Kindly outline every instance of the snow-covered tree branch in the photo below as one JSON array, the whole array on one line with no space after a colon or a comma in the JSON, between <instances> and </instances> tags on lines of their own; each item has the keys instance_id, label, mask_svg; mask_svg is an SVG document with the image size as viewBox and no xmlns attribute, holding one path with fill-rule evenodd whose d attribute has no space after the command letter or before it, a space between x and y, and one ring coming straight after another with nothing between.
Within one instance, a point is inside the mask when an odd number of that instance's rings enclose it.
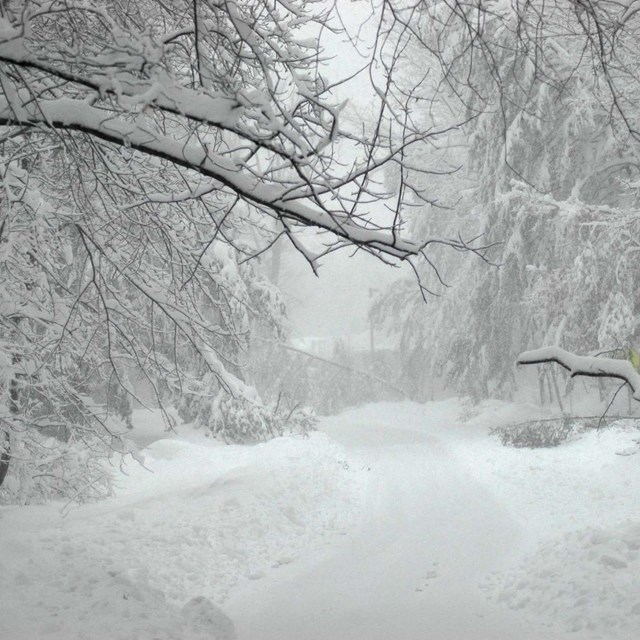
<instances>
[{"instance_id":1,"label":"snow-covered tree branch","mask_svg":"<svg viewBox=\"0 0 640 640\"><path fill-rule=\"evenodd\" d=\"M468 124L448 134L443 144L427 153L417 147L413 164L459 167L459 172L427 182L435 204L418 208L410 221L415 236L445 236L460 228L498 244L490 256L500 269L483 269L439 250L429 256L443 276L433 289L443 297L426 311L410 282L383 294L375 311L379 323L400 336L406 379L412 381L442 377L456 390L476 398L512 396L529 376L516 376L513 364L522 351L553 343L572 353L591 353L639 347L640 333L637 285L640 269L637 253L640 212L639 186L640 77L638 73L640 18L632 2L517 2L491 3L436 2L396 11L397 15L427 48L434 60L429 118L437 115L442 123L470 113ZM561 404L565 391L556 379L557 367L540 367L537 372L540 401L554 400ZM407 59L407 73L418 75L423 58ZM433 269L425 261L418 267L424 278ZM407 310L399 321L392 311L401 306ZM425 188L427 183L409 174L414 183ZM437 204L449 206L447 213L439 213ZM391 0L385 6L399 6Z\"/></svg>"},{"instance_id":2,"label":"snow-covered tree branch","mask_svg":"<svg viewBox=\"0 0 640 640\"><path fill-rule=\"evenodd\" d=\"M27 128L37 131L78 132L158 158L186 171L184 181L213 180L212 186L232 192L254 208L283 222L283 232L290 234L290 223L327 230L344 242L399 259L419 254L429 243L442 242L458 249L468 249L462 239L426 238L416 243L401 238L398 216L388 216L390 223L378 220L369 209L374 200L390 201L382 179L385 165L401 163L406 148L438 137L439 130L420 131L406 116L409 101L392 77L404 33L394 33L394 24L381 24L378 31L397 47L390 52L377 45L364 67L385 63L387 79L382 90L373 82L378 124L374 133L346 125L341 116L343 105L336 101L321 62L329 55L323 48L322 33L340 28L337 19L319 3L284 3L231 1L217 2L206 1L167 3L151 0L131 5L29 0L17 11L6 10L0 33L1 88L0 125ZM403 201L393 203L399 212Z\"/></svg>"},{"instance_id":3,"label":"snow-covered tree branch","mask_svg":"<svg viewBox=\"0 0 640 640\"><path fill-rule=\"evenodd\" d=\"M612 378L621 380L629 385L636 400L640 401L640 375L629 361L604 357L584 356L576 355L558 347L545 347L524 352L518 357L517 364L522 365L527 365L549 363L553 362L558 364L568 371L571 377L583 376L588 377Z\"/></svg>"}]
</instances>

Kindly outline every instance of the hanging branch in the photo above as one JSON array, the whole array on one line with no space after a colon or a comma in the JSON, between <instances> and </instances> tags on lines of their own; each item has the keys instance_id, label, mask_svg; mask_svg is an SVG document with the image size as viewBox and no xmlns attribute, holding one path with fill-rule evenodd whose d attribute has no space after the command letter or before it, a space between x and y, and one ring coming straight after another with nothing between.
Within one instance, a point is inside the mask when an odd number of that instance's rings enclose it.
<instances>
[{"instance_id":1,"label":"hanging branch","mask_svg":"<svg viewBox=\"0 0 640 640\"><path fill-rule=\"evenodd\" d=\"M567 370L572 378L581 376L618 379L623 381L631 387L633 398L640 402L640 375L633 367L631 363L625 360L620 360L590 356L579 356L558 347L545 347L524 352L517 359L517 365L528 365L555 362Z\"/></svg>"}]
</instances>

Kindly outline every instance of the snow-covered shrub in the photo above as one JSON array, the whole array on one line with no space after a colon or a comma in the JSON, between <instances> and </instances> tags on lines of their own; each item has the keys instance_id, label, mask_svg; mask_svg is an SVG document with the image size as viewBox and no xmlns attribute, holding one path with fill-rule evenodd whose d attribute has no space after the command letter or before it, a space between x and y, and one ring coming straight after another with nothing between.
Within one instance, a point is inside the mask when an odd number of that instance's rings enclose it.
<instances>
[{"instance_id":1,"label":"snow-covered shrub","mask_svg":"<svg viewBox=\"0 0 640 640\"><path fill-rule=\"evenodd\" d=\"M492 429L490 433L498 436L503 445L519 448L547 448L557 446L593 427L582 420L568 417L529 421L513 425L500 426Z\"/></svg>"},{"instance_id":2,"label":"snow-covered shrub","mask_svg":"<svg viewBox=\"0 0 640 640\"><path fill-rule=\"evenodd\" d=\"M640 429L640 419L635 417L619 416L602 416L576 417L565 416L561 417L535 420L496 427L490 430L490 434L498 436L504 446L509 446L519 448L541 448L554 447L571 440L590 430L595 430L607 427L614 427L629 430L635 430Z\"/></svg>"},{"instance_id":3,"label":"snow-covered shrub","mask_svg":"<svg viewBox=\"0 0 640 640\"><path fill-rule=\"evenodd\" d=\"M11 464L4 482L0 488L0 503L19 504L42 503L54 499L65 499L77 502L89 501L108 496L111 492L111 471L105 461L113 451L113 447L89 434L82 438L73 437L66 442L56 438L39 433L37 429L32 429L27 433L13 433L11 445Z\"/></svg>"},{"instance_id":4,"label":"snow-covered shrub","mask_svg":"<svg viewBox=\"0 0 640 640\"><path fill-rule=\"evenodd\" d=\"M186 419L205 429L211 435L229 443L251 443L263 441L290 433L306 434L315 428L317 421L312 411L303 407L288 407L281 401L273 405L264 404L258 400L252 400L245 397L233 397L222 392L213 398L208 400L185 397L180 407L180 414Z\"/></svg>"},{"instance_id":5,"label":"snow-covered shrub","mask_svg":"<svg viewBox=\"0 0 640 640\"><path fill-rule=\"evenodd\" d=\"M214 400L211 421L207 426L212 435L219 437L228 442L258 442L289 433L299 433L306 434L315 427L316 421L312 413L307 410L292 411L287 414L276 406L268 406L242 398L235 398L225 395L220 395Z\"/></svg>"},{"instance_id":6,"label":"snow-covered shrub","mask_svg":"<svg viewBox=\"0 0 640 640\"><path fill-rule=\"evenodd\" d=\"M299 433L306 436L310 431L315 430L318 420L314 411L308 407L298 406L288 407L284 405L274 405L272 412L273 426L279 437L288 433Z\"/></svg>"},{"instance_id":7,"label":"snow-covered shrub","mask_svg":"<svg viewBox=\"0 0 640 640\"><path fill-rule=\"evenodd\" d=\"M220 394L212 402L211 418L207 427L211 434L228 442L252 442L263 441L275 436L268 410L262 405L243 398L233 398Z\"/></svg>"}]
</instances>

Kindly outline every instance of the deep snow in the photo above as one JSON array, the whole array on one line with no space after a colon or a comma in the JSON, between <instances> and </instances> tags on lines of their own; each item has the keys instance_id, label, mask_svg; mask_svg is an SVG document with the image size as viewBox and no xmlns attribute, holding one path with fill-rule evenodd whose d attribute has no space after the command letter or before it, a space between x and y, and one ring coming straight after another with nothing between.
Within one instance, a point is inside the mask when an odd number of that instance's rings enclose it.
<instances>
[{"instance_id":1,"label":"deep snow","mask_svg":"<svg viewBox=\"0 0 640 640\"><path fill-rule=\"evenodd\" d=\"M321 430L307 439L287 436L258 446L222 446L186 429L179 435L161 433L153 416L138 414L136 437L143 443L147 471L131 461L117 477L118 497L62 512L59 505L0 508L0 638L8 640L57 639L120 640L232 638L234 622L239 640L367 640L384 639L404 640L611 639L636 640L640 626L640 455L623 456L639 433L615 428L590 433L552 450L507 449L487 433L489 427L537 416L537 408L487 401L470 415L456 399L426 404L396 403L369 405L322 421Z\"/></svg>"}]
</instances>

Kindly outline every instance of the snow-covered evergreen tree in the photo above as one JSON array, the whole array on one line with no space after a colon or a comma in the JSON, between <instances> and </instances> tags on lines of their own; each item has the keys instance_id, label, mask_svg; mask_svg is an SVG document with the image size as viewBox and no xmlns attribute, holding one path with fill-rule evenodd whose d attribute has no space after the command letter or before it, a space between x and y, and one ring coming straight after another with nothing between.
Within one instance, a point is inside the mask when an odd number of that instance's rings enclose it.
<instances>
[{"instance_id":1,"label":"snow-covered evergreen tree","mask_svg":"<svg viewBox=\"0 0 640 640\"><path fill-rule=\"evenodd\" d=\"M477 397L512 394L516 385L514 364L520 351L544 344L556 344L581 353L636 346L638 303L633 284L639 273L636 259L638 155L632 123L640 115L632 97L640 95L640 85L630 76L619 99L617 82L640 53L631 24L614 50L585 50L592 33L580 22L584 15L559 5L493 3L477 8L469 7L455 14L441 4L428 11L432 20L424 23L424 37L437 44L424 59L431 68L442 70L436 82L441 92L429 114L443 114L445 105L454 112L453 121L463 112L470 118L463 131L468 144L459 145L459 133L450 137L449 162L462 168L442 185L432 179L429 184L446 208L438 215L424 206L411 216L414 236L480 234L489 246L499 242L484 256L497 265L495 269L469 259L452 269L451 256L438 256L439 273L451 288L434 287L444 297L433 300L423 310L415 292L398 290L379 303L379 310L398 305L399 295L411 309L410 319L399 328L409 378L421 369L411 361L420 359L425 374L446 376L454 387ZM614 73L607 65L607 51L619 64ZM532 29L535 10L539 29ZM431 163L437 152L424 160Z\"/></svg>"}]
</instances>

